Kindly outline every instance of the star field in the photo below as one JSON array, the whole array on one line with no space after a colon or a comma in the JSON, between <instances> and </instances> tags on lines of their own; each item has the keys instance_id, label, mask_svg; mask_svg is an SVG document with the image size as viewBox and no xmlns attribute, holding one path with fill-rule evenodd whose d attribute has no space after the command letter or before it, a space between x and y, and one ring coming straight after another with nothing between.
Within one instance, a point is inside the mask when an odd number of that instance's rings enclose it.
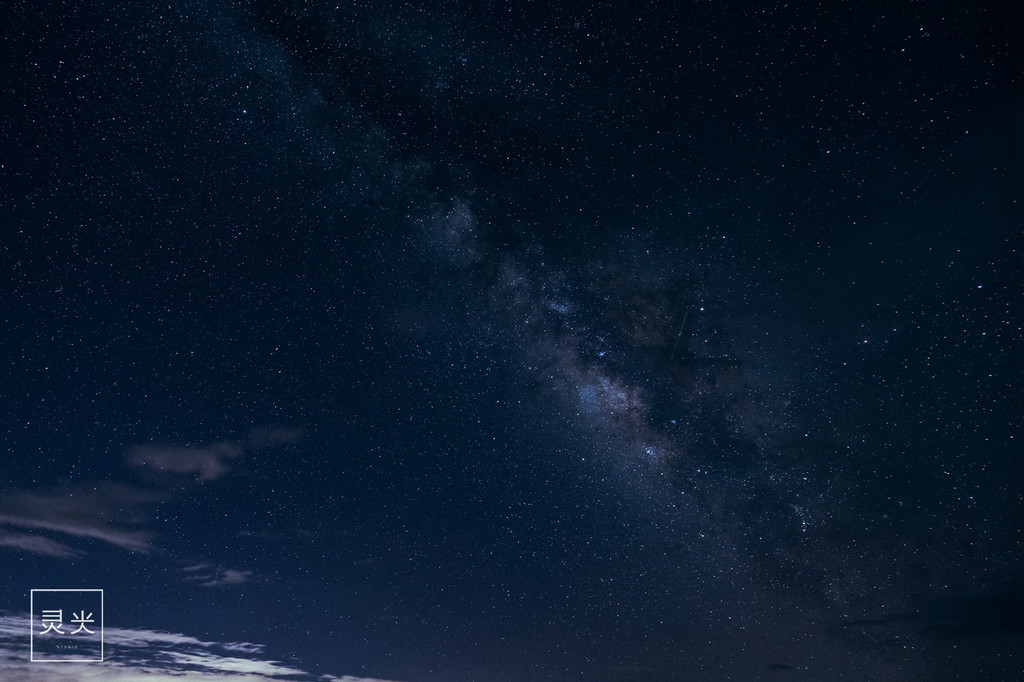
<instances>
[{"instance_id":1,"label":"star field","mask_svg":"<svg viewBox=\"0 0 1024 682\"><path fill-rule=\"evenodd\" d=\"M1013 679L1022 672L1022 402L1020 12L1005 3L643 3L631 8L572 3L176 2L153 7L26 0L3 9L0 134L0 435L0 559L8 595L0 605L0 677L53 680L57 667L27 662L30 589L104 588L110 659L61 669L81 679L135 679L177 674L224 679L467 681L861 680Z\"/></svg>"}]
</instances>

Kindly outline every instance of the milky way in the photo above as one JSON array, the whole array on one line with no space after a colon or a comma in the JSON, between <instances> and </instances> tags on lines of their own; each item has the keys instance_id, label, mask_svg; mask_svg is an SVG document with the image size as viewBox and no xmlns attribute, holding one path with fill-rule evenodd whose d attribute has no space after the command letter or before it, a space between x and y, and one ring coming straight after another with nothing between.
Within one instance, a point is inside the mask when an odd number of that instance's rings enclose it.
<instances>
[{"instance_id":1,"label":"milky way","mask_svg":"<svg viewBox=\"0 0 1024 682\"><path fill-rule=\"evenodd\" d=\"M5 416L0 488L0 564L9 580L0 609L0 667L16 679L52 679L54 670L23 663L31 589L104 588L112 657L109 668L75 668L76 677L235 676L239 679L600 682L745 679L1009 679L1020 670L1021 510L1020 134L1019 23L999 4L887 3L849 5L583 4L236 2L72 6L28 0L8 9L0 143L0 408Z\"/></svg>"}]
</instances>

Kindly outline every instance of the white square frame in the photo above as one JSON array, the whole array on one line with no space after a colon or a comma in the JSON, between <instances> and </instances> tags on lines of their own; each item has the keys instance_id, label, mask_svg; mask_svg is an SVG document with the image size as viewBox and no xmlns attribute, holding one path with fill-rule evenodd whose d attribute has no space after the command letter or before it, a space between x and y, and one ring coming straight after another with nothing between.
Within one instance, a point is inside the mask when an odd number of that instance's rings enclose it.
<instances>
[{"instance_id":1,"label":"white square frame","mask_svg":"<svg viewBox=\"0 0 1024 682\"><path fill-rule=\"evenodd\" d=\"M65 663L69 662L86 663L99 663L104 661L104 596L103 589L42 589L30 589L30 662L49 663ZM34 600L36 592L75 592L79 593L88 592L99 593L100 599L100 656L97 660L92 658L82 659L36 659L34 649L34 636L35 632L34 623Z\"/></svg>"}]
</instances>

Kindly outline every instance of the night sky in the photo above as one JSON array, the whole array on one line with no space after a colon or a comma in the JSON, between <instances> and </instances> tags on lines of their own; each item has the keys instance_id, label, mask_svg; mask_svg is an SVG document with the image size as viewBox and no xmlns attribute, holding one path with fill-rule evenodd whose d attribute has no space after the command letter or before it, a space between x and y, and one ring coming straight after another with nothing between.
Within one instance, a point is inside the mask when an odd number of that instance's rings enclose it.
<instances>
[{"instance_id":1,"label":"night sky","mask_svg":"<svg viewBox=\"0 0 1024 682\"><path fill-rule=\"evenodd\" d=\"M1010 680L1024 677L1024 125L1024 17L1017 2L756 2L594 3L175 0L135 3L5 1L0 17L0 675L4 680L397 680L403 682L778 680ZM107 660L61 665L29 662L30 589L103 588Z\"/></svg>"}]
</instances>

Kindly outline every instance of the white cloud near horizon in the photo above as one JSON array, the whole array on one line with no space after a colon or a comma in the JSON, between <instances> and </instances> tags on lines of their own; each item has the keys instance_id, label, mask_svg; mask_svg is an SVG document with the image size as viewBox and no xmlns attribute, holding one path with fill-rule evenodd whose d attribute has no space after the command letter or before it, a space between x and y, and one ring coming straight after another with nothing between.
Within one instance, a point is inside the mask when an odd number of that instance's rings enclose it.
<instances>
[{"instance_id":1,"label":"white cloud near horizon","mask_svg":"<svg viewBox=\"0 0 1024 682\"><path fill-rule=\"evenodd\" d=\"M0 614L0 678L7 682L63 682L69 680L80 682L106 681L121 682L179 682L184 679L212 682L266 682L287 680L293 682L395 682L381 679L347 676L319 675L264 657L265 646L246 642L209 642L183 634L140 629L126 629L106 627L104 631L105 661L100 663L29 663L28 614Z\"/></svg>"}]
</instances>

